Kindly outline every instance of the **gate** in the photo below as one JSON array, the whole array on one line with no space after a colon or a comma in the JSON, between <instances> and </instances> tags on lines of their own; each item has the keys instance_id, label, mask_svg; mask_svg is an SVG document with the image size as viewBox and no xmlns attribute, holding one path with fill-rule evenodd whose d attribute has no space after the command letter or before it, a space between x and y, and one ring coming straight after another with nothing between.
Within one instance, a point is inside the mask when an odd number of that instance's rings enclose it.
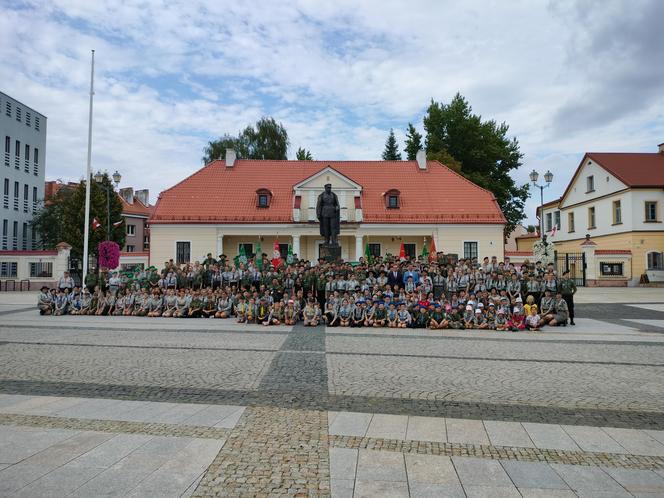
<instances>
[{"instance_id":1,"label":"gate","mask_svg":"<svg viewBox=\"0 0 664 498\"><path fill-rule=\"evenodd\" d=\"M554 265L557 273L560 277L565 270L569 270L571 279L573 279L577 286L585 286L586 282L586 261L584 252L574 253L560 253L556 250L554 253Z\"/></svg>"}]
</instances>

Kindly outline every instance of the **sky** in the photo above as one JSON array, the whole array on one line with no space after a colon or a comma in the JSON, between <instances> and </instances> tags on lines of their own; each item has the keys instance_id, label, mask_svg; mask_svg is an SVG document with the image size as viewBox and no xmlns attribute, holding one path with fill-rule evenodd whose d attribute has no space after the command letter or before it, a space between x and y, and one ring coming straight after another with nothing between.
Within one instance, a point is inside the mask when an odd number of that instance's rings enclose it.
<instances>
[{"instance_id":1,"label":"sky","mask_svg":"<svg viewBox=\"0 0 664 498\"><path fill-rule=\"evenodd\" d=\"M149 188L152 203L160 192L202 167L203 148L209 140L237 132L263 116L272 116L286 126L291 144L288 155L293 159L298 146L309 149L316 160L379 159L390 128L394 129L402 148L408 122L423 131L422 118L431 99L447 103L459 91L481 117L507 123L523 151L523 165L512 174L519 184L527 183L530 170L553 171L555 180L545 192L545 202L561 195L585 151L628 151L655 152L664 135L664 0L505 1L377 0L224 1L174 0L162 1L0 0L0 90L48 116L46 179L78 180L85 175L91 49L95 49L95 83L92 170L122 173L121 187ZM534 192L526 207L527 222L534 222L540 192Z\"/></svg>"}]
</instances>

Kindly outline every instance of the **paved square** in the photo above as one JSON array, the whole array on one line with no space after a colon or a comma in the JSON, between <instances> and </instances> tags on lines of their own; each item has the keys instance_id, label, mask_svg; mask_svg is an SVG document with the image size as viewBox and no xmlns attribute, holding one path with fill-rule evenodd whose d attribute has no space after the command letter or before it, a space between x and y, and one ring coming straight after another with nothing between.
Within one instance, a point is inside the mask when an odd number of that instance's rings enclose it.
<instances>
[{"instance_id":1,"label":"paved square","mask_svg":"<svg viewBox=\"0 0 664 498\"><path fill-rule=\"evenodd\" d=\"M33 312L5 306L0 332L0 496L329 496L447 496L472 497L663 496L664 484L664 334L653 323L664 319L661 301L647 305L649 318L616 321L580 303L579 326L521 334L472 331L410 331L241 326L230 321L84 317L37 318Z\"/></svg>"}]
</instances>

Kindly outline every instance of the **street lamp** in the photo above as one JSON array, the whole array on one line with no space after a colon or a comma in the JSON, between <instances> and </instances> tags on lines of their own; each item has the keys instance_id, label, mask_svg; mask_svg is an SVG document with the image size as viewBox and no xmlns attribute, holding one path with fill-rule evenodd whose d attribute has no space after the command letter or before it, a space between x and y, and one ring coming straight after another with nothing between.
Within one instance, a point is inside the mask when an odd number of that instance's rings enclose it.
<instances>
[{"instance_id":1,"label":"street lamp","mask_svg":"<svg viewBox=\"0 0 664 498\"><path fill-rule=\"evenodd\" d=\"M94 176L95 181L106 189L107 197L107 240L111 240L110 217L110 191L113 187L102 183L104 179L105 175L98 171ZM118 186L121 180L121 174L116 170L112 176L113 181L116 187Z\"/></svg>"},{"instance_id":2,"label":"street lamp","mask_svg":"<svg viewBox=\"0 0 664 498\"><path fill-rule=\"evenodd\" d=\"M539 173L533 169L529 176L533 186L540 188L540 237L543 238L544 236L544 224L543 217L544 219L543 206L544 205L543 198L543 192L544 188L549 187L553 179L553 174L548 170L544 175L545 185L541 185L537 183L539 177Z\"/></svg>"}]
</instances>

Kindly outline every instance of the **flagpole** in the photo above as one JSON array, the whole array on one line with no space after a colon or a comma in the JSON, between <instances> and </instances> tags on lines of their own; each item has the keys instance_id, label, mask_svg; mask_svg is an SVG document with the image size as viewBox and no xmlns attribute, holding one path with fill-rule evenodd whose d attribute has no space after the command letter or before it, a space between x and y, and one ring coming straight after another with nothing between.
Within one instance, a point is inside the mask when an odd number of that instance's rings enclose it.
<instances>
[{"instance_id":1,"label":"flagpole","mask_svg":"<svg viewBox=\"0 0 664 498\"><path fill-rule=\"evenodd\" d=\"M85 285L85 280L88 273L88 255L90 212L91 170L92 125L93 109L94 81L94 49L91 52L91 78L90 83L89 116L88 138L87 157L86 179L85 180L86 186L85 209L84 234L83 263L82 286Z\"/></svg>"}]
</instances>

